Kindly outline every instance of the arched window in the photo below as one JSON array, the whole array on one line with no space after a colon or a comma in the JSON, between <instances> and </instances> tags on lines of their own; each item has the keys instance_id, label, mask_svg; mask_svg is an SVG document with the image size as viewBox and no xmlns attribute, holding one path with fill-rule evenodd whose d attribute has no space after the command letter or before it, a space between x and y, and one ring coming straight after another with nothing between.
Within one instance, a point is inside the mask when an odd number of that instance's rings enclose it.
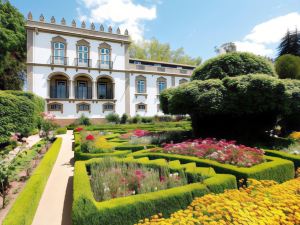
<instances>
[{"instance_id":1,"label":"arched window","mask_svg":"<svg viewBox=\"0 0 300 225\"><path fill-rule=\"evenodd\" d=\"M104 77L99 79L98 80L98 84L97 82L98 87L98 91L97 95L98 99L113 99L114 97L114 85L111 79Z\"/></svg>"},{"instance_id":2,"label":"arched window","mask_svg":"<svg viewBox=\"0 0 300 225\"><path fill-rule=\"evenodd\" d=\"M63 105L62 103L52 102L54 103L50 103L47 105L49 113L51 111L61 111L59 112L63 113Z\"/></svg>"},{"instance_id":3,"label":"arched window","mask_svg":"<svg viewBox=\"0 0 300 225\"><path fill-rule=\"evenodd\" d=\"M90 105L91 104L85 103L78 103L77 106L77 113L80 111L86 111L91 112Z\"/></svg>"},{"instance_id":4,"label":"arched window","mask_svg":"<svg viewBox=\"0 0 300 225\"><path fill-rule=\"evenodd\" d=\"M79 40L76 45L77 47L77 58L76 63L77 61L77 66L90 66L90 62L89 55L90 54L89 50L90 46L88 42L82 39L83 40Z\"/></svg>"},{"instance_id":5,"label":"arched window","mask_svg":"<svg viewBox=\"0 0 300 225\"><path fill-rule=\"evenodd\" d=\"M136 112L143 111L143 112L147 112L147 105L143 103L138 103L140 104L136 104Z\"/></svg>"},{"instance_id":6,"label":"arched window","mask_svg":"<svg viewBox=\"0 0 300 225\"><path fill-rule=\"evenodd\" d=\"M157 86L158 94L159 94L164 90L167 88L167 82L166 78L162 77L159 77L157 80Z\"/></svg>"},{"instance_id":7,"label":"arched window","mask_svg":"<svg viewBox=\"0 0 300 225\"><path fill-rule=\"evenodd\" d=\"M51 62L52 64L67 65L66 50L66 40L63 38L59 36L52 38L52 57Z\"/></svg>"},{"instance_id":8,"label":"arched window","mask_svg":"<svg viewBox=\"0 0 300 225\"><path fill-rule=\"evenodd\" d=\"M147 86L146 82L146 78L144 76L140 75L136 77L136 93L138 94L142 94L146 93L146 86L147 88L146 84Z\"/></svg>"},{"instance_id":9,"label":"arched window","mask_svg":"<svg viewBox=\"0 0 300 225\"><path fill-rule=\"evenodd\" d=\"M182 78L184 79L180 79L179 82L179 84L187 83L188 81L189 80Z\"/></svg>"},{"instance_id":10,"label":"arched window","mask_svg":"<svg viewBox=\"0 0 300 225\"><path fill-rule=\"evenodd\" d=\"M103 105L103 112L108 111L115 112L115 105L112 103L106 103L104 104Z\"/></svg>"}]
</instances>

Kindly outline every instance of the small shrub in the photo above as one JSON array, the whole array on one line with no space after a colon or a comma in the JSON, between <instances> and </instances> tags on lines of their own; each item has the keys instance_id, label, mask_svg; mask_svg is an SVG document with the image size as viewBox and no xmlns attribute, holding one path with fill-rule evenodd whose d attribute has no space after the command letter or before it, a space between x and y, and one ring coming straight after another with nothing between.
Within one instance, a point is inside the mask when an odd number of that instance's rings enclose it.
<instances>
[{"instance_id":1,"label":"small shrub","mask_svg":"<svg viewBox=\"0 0 300 225\"><path fill-rule=\"evenodd\" d=\"M65 134L67 133L67 128L65 127L59 127L61 128L57 128L55 131L55 133L56 135Z\"/></svg>"},{"instance_id":2,"label":"small shrub","mask_svg":"<svg viewBox=\"0 0 300 225\"><path fill-rule=\"evenodd\" d=\"M142 118L141 117L140 115L137 115L131 118L131 122L135 124L140 123L141 123Z\"/></svg>"},{"instance_id":3,"label":"small shrub","mask_svg":"<svg viewBox=\"0 0 300 225\"><path fill-rule=\"evenodd\" d=\"M126 124L128 119L128 115L125 113L124 113L121 118L120 121L121 124Z\"/></svg>"},{"instance_id":4,"label":"small shrub","mask_svg":"<svg viewBox=\"0 0 300 225\"><path fill-rule=\"evenodd\" d=\"M153 117L141 117L141 122L144 123L153 123L154 119Z\"/></svg>"},{"instance_id":5,"label":"small shrub","mask_svg":"<svg viewBox=\"0 0 300 225\"><path fill-rule=\"evenodd\" d=\"M88 126L91 125L90 119L83 114L82 114L80 118L78 119L77 124L80 125Z\"/></svg>"},{"instance_id":6,"label":"small shrub","mask_svg":"<svg viewBox=\"0 0 300 225\"><path fill-rule=\"evenodd\" d=\"M109 113L109 114L105 116L107 117L105 117L108 122L112 123L116 123L116 124L120 123L120 118L118 114L114 113Z\"/></svg>"},{"instance_id":7,"label":"small shrub","mask_svg":"<svg viewBox=\"0 0 300 225\"><path fill-rule=\"evenodd\" d=\"M296 79L300 79L300 57L288 54L284 55L283 55L278 58L275 63L276 72L278 73L279 77L283 79L287 78Z\"/></svg>"}]
</instances>

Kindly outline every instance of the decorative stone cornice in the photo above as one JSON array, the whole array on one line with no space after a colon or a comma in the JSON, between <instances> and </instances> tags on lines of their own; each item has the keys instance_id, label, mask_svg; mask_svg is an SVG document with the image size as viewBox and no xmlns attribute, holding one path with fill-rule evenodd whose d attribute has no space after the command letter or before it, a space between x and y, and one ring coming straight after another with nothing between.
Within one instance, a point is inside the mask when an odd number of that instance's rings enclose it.
<instances>
[{"instance_id":1,"label":"decorative stone cornice","mask_svg":"<svg viewBox=\"0 0 300 225\"><path fill-rule=\"evenodd\" d=\"M119 26L114 33L111 26L108 27L107 32L105 32L105 28L101 23L99 31L97 31L94 23L90 23L90 29L86 28L86 23L83 21L80 28L76 26L76 21L72 20L71 26L68 26L64 18L62 18L60 24L56 23L56 19L52 16L50 20L50 23L45 21L43 14L41 14L38 21L33 21L33 17L31 12L29 12L27 17L26 28L34 30L37 32L41 32L53 33L59 35L64 35L77 36L82 38L97 39L105 41L114 41L122 43L130 43L130 40L128 36L128 29L125 30L124 34L122 34Z\"/></svg>"}]
</instances>

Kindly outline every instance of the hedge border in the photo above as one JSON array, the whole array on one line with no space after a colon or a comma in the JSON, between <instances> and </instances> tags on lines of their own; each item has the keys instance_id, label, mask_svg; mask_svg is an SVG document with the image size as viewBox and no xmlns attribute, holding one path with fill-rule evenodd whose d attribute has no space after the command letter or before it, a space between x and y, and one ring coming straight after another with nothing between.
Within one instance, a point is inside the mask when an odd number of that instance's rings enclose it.
<instances>
[{"instance_id":1,"label":"hedge border","mask_svg":"<svg viewBox=\"0 0 300 225\"><path fill-rule=\"evenodd\" d=\"M26 184L24 188L19 195L4 220L2 225L31 225L41 197L48 180L48 178L51 172L60 150L62 142L62 138L57 138L43 158L39 165L29 179Z\"/></svg>"},{"instance_id":2,"label":"hedge border","mask_svg":"<svg viewBox=\"0 0 300 225\"><path fill-rule=\"evenodd\" d=\"M129 155L135 158L145 157L149 157L150 159L163 158L170 160L178 160L182 163L196 162L197 166L204 167L212 167L217 173L221 173L232 174L236 176L237 180L250 178L260 180L274 180L280 183L295 178L295 171L293 162L281 158L268 156L264 156L267 162L256 165L249 168L238 167L233 165L228 164L224 164L208 159L203 159L191 156L180 155L176 154L156 153L148 151L139 151L141 152L136 152Z\"/></svg>"},{"instance_id":3,"label":"hedge border","mask_svg":"<svg viewBox=\"0 0 300 225\"><path fill-rule=\"evenodd\" d=\"M211 177L205 179L203 183L194 183L183 186L155 192L113 199L102 202L98 202L94 199L90 184L90 182L86 167L91 164L99 161L103 159L92 159L88 161L78 161L75 163L74 178L74 187L73 198L72 217L73 225L80 225L84 224L97 225L103 224L118 225L132 225L142 219L161 212L165 217L180 209L186 208L195 197L199 197L211 192L218 193L222 192L226 189L237 189L235 176L227 174L210 174ZM115 159L126 162L164 166L169 165L170 169L186 167L186 170L198 172L196 168L201 169L197 167L195 163L182 164L177 160L168 164L165 159L150 160L147 158L134 159L130 158L121 159L117 158Z\"/></svg>"},{"instance_id":4,"label":"hedge border","mask_svg":"<svg viewBox=\"0 0 300 225\"><path fill-rule=\"evenodd\" d=\"M300 168L300 155L297 155L291 154L277 150L265 150L266 154L266 155L280 158L292 161L294 163L295 169Z\"/></svg>"}]
</instances>

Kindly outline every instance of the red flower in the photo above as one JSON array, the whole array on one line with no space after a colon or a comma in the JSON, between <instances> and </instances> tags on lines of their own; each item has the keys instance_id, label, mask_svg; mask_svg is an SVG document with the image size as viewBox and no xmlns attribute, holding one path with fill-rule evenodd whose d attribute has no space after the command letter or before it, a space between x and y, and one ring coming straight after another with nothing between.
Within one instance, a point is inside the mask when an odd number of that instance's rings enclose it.
<instances>
[{"instance_id":1,"label":"red flower","mask_svg":"<svg viewBox=\"0 0 300 225\"><path fill-rule=\"evenodd\" d=\"M82 127L78 127L74 130L77 132L79 132L83 130L83 128Z\"/></svg>"},{"instance_id":2,"label":"red flower","mask_svg":"<svg viewBox=\"0 0 300 225\"><path fill-rule=\"evenodd\" d=\"M86 136L86 140L91 141L93 141L95 139L93 135L89 134L91 135Z\"/></svg>"},{"instance_id":3,"label":"red flower","mask_svg":"<svg viewBox=\"0 0 300 225\"><path fill-rule=\"evenodd\" d=\"M142 130L138 129L133 131L134 136L141 137L145 136L149 134L150 134L150 132L146 130Z\"/></svg>"}]
</instances>

